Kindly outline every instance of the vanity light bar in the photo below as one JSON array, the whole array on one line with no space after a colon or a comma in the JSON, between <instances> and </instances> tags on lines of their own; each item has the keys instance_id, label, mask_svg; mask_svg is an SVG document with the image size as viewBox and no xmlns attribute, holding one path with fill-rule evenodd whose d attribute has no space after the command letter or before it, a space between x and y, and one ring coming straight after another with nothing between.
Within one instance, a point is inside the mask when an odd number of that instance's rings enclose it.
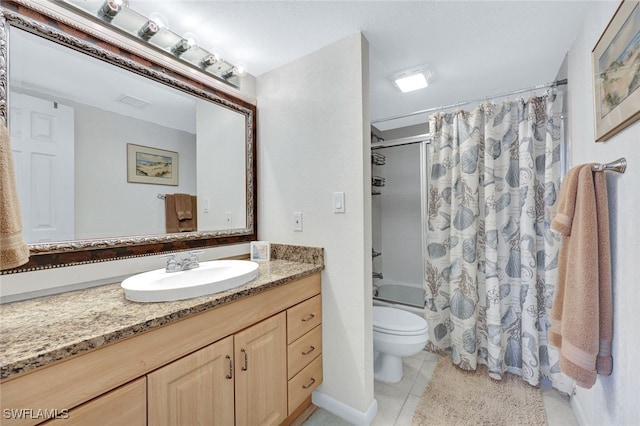
<instances>
[{"instance_id":1,"label":"vanity light bar","mask_svg":"<svg viewBox=\"0 0 640 426\"><path fill-rule=\"evenodd\" d=\"M198 46L194 38L188 36L190 32L180 36L168 29L166 25L155 20L152 13L148 18L128 7L127 0L105 0L97 11L85 0L60 0L62 4L66 5L94 19L98 18L102 21L130 36L143 40L150 45L195 68L222 81L235 87L239 87L240 77L246 76L246 66L240 63L234 65L222 59L210 51Z\"/></svg>"}]
</instances>

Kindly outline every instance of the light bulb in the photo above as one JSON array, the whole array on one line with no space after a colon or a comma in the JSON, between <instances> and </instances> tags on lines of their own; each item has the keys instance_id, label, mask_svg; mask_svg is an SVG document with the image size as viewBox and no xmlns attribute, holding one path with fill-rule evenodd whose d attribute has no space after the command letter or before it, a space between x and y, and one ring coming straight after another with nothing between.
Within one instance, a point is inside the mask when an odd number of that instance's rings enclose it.
<instances>
[{"instance_id":1,"label":"light bulb","mask_svg":"<svg viewBox=\"0 0 640 426\"><path fill-rule=\"evenodd\" d=\"M179 56L186 52L187 51L195 44L192 39L188 39L184 38L179 41L172 47L172 51L175 55Z\"/></svg>"},{"instance_id":2,"label":"light bulb","mask_svg":"<svg viewBox=\"0 0 640 426\"><path fill-rule=\"evenodd\" d=\"M218 62L218 58L213 54L209 54L201 60L201 63L200 63L203 68L206 68L215 64Z\"/></svg>"},{"instance_id":3,"label":"light bulb","mask_svg":"<svg viewBox=\"0 0 640 426\"><path fill-rule=\"evenodd\" d=\"M111 21L122 9L122 4L123 4L122 0L106 0L99 10L98 14L106 20Z\"/></svg>"},{"instance_id":4,"label":"light bulb","mask_svg":"<svg viewBox=\"0 0 640 426\"><path fill-rule=\"evenodd\" d=\"M161 27L157 23L156 21L150 19L142 26L138 32L139 36L146 41L147 41L152 37L159 31Z\"/></svg>"},{"instance_id":5,"label":"light bulb","mask_svg":"<svg viewBox=\"0 0 640 426\"><path fill-rule=\"evenodd\" d=\"M190 48L195 46L198 45L198 38L195 34L191 32L188 32L183 35L183 40L184 38L187 42Z\"/></svg>"},{"instance_id":6,"label":"light bulb","mask_svg":"<svg viewBox=\"0 0 640 426\"><path fill-rule=\"evenodd\" d=\"M241 77L243 77L248 74L247 66L242 62L238 62L235 67L235 74Z\"/></svg>"},{"instance_id":7,"label":"light bulb","mask_svg":"<svg viewBox=\"0 0 640 426\"><path fill-rule=\"evenodd\" d=\"M158 12L154 12L149 15L149 20L154 22L159 28L160 29L169 27L169 23L166 17Z\"/></svg>"}]
</instances>

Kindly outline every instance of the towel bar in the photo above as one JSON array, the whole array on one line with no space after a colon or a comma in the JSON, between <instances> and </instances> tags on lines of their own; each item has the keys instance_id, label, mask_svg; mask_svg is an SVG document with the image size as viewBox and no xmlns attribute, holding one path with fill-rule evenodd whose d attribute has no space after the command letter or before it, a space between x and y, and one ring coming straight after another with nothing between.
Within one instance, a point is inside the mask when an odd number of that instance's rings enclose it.
<instances>
[{"instance_id":1,"label":"towel bar","mask_svg":"<svg viewBox=\"0 0 640 426\"><path fill-rule=\"evenodd\" d=\"M626 157L625 159L624 157L609 163L601 164L595 164L591 167L593 171L604 171L609 170L614 171L620 173L624 173L626 169L627 165Z\"/></svg>"}]
</instances>

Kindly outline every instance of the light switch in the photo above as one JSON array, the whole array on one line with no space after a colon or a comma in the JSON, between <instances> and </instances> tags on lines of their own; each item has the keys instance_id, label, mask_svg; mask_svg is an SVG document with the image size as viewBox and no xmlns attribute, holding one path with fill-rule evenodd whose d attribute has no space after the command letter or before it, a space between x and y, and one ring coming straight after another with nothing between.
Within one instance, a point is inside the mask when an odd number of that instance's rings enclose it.
<instances>
[{"instance_id":1,"label":"light switch","mask_svg":"<svg viewBox=\"0 0 640 426\"><path fill-rule=\"evenodd\" d=\"M226 223L227 229L230 229L232 226L233 215L232 212L226 212Z\"/></svg>"},{"instance_id":2,"label":"light switch","mask_svg":"<svg viewBox=\"0 0 640 426\"><path fill-rule=\"evenodd\" d=\"M334 192L333 195L333 212L336 213L345 213L345 193L343 192Z\"/></svg>"},{"instance_id":3,"label":"light switch","mask_svg":"<svg viewBox=\"0 0 640 426\"><path fill-rule=\"evenodd\" d=\"M205 213L209 213L210 211L210 205L209 200L208 198L204 198L203 203L203 212Z\"/></svg>"},{"instance_id":4,"label":"light switch","mask_svg":"<svg viewBox=\"0 0 640 426\"><path fill-rule=\"evenodd\" d=\"M301 232L303 228L302 227L302 212L294 212L293 215L294 224L294 228L293 230L297 232Z\"/></svg>"}]
</instances>

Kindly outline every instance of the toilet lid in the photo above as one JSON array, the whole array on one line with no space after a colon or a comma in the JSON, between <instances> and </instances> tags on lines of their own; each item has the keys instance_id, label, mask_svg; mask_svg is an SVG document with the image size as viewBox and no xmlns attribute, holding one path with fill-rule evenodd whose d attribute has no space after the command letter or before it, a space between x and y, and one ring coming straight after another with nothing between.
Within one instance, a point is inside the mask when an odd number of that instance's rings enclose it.
<instances>
[{"instance_id":1,"label":"toilet lid","mask_svg":"<svg viewBox=\"0 0 640 426\"><path fill-rule=\"evenodd\" d=\"M400 309L378 306L373 306L373 328L378 332L402 335L414 335L423 333L427 328L427 323L425 319L417 315Z\"/></svg>"}]
</instances>

